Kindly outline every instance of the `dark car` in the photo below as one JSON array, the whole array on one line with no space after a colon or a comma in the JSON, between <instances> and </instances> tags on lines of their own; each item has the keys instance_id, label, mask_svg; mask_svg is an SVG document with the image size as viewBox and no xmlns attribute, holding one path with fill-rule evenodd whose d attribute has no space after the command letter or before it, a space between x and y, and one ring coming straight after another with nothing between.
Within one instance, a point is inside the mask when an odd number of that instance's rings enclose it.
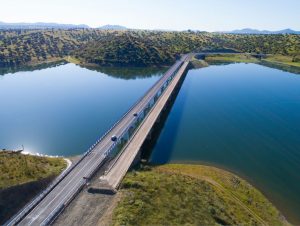
<instances>
[{"instance_id":1,"label":"dark car","mask_svg":"<svg viewBox=\"0 0 300 226\"><path fill-rule=\"evenodd\" d=\"M111 138L111 140L115 142L117 140L117 136L115 135L114 134Z\"/></svg>"}]
</instances>

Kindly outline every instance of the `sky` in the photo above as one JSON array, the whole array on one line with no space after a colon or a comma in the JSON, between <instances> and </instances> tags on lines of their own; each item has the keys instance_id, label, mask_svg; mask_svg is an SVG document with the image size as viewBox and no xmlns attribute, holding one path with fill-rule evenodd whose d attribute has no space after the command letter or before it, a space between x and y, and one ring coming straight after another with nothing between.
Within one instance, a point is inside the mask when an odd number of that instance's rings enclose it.
<instances>
[{"instance_id":1,"label":"sky","mask_svg":"<svg viewBox=\"0 0 300 226\"><path fill-rule=\"evenodd\" d=\"M274 30L289 28L296 30L300 30L300 0L0 0L1 13L0 14L0 21L5 22L50 22L80 24L86 24L92 27L97 27L108 24L116 24L125 26L129 28L142 29L186 30L188 29L206 31L227 31L236 29L247 28Z\"/></svg>"}]
</instances>

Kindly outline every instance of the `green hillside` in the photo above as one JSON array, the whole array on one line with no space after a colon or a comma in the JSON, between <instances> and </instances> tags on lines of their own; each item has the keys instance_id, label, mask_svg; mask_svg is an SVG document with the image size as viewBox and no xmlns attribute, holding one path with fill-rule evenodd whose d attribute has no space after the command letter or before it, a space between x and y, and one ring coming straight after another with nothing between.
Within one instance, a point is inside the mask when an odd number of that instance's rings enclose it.
<instances>
[{"instance_id":1,"label":"green hillside","mask_svg":"<svg viewBox=\"0 0 300 226\"><path fill-rule=\"evenodd\" d=\"M253 53L278 54L285 56L290 56L295 59L299 59L300 51L300 35L285 34L271 35L248 35L224 34L201 32L166 32L162 31L128 30L121 31L107 30L88 29L56 30L14 30L0 31L0 66L16 66L34 64L57 61L62 59L67 56L72 56L73 59L77 57L77 62L84 64L115 65L120 66L146 66L150 65L157 66L169 65L173 63L178 56L183 53L205 51L233 51Z\"/></svg>"},{"instance_id":2,"label":"green hillside","mask_svg":"<svg viewBox=\"0 0 300 226\"><path fill-rule=\"evenodd\" d=\"M16 66L34 64L43 63L52 61L62 60L65 56L69 55L71 51L76 49L80 46L98 36L99 32L92 30L86 30L81 29L77 30L14 30L0 31L0 66Z\"/></svg>"}]
</instances>

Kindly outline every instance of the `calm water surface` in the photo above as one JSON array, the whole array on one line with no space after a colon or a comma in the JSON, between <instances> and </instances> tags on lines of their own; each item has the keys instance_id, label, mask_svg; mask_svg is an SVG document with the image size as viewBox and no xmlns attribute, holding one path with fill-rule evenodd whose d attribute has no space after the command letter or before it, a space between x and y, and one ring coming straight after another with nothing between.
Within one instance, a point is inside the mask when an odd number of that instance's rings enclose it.
<instances>
[{"instance_id":1,"label":"calm water surface","mask_svg":"<svg viewBox=\"0 0 300 226\"><path fill-rule=\"evenodd\" d=\"M233 64L229 65L213 66L202 69L189 71L156 143L151 158L152 163L181 162L201 162L218 166L231 170L247 179L269 197L292 222L300 225L300 75L290 73L254 64ZM14 72L0 77L0 148L17 149L23 145L27 151L53 155L61 155L68 156L82 153L101 135L158 79L162 72L151 69L108 69L82 68L73 64L68 64L35 71Z\"/></svg>"},{"instance_id":2,"label":"calm water surface","mask_svg":"<svg viewBox=\"0 0 300 226\"><path fill-rule=\"evenodd\" d=\"M290 73L254 64L230 64L232 65L211 66L207 68L189 71L154 148L151 159L152 163L181 162L202 162L223 167L237 173L247 179L269 197L291 221L300 224L300 75Z\"/></svg>"},{"instance_id":3,"label":"calm water surface","mask_svg":"<svg viewBox=\"0 0 300 226\"><path fill-rule=\"evenodd\" d=\"M0 76L0 102L1 106L0 115L0 148L13 149L21 149L23 144L26 151L51 155L60 155L69 156L83 153L92 144L124 113L134 104L159 77L162 72L154 69L125 69L111 68L103 69L104 72L82 68L73 64L68 64L34 71L17 72Z\"/></svg>"}]
</instances>

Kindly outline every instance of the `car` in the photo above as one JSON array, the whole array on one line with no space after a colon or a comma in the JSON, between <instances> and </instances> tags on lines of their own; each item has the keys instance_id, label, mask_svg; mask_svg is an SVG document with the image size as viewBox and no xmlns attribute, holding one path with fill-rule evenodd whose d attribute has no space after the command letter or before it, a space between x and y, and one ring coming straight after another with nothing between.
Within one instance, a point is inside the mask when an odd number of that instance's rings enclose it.
<instances>
[{"instance_id":1,"label":"car","mask_svg":"<svg viewBox=\"0 0 300 226\"><path fill-rule=\"evenodd\" d=\"M115 142L117 140L117 136L115 135L114 134L111 138L111 140Z\"/></svg>"},{"instance_id":2,"label":"car","mask_svg":"<svg viewBox=\"0 0 300 226\"><path fill-rule=\"evenodd\" d=\"M134 113L133 116L136 117L138 116L138 113Z\"/></svg>"}]
</instances>

